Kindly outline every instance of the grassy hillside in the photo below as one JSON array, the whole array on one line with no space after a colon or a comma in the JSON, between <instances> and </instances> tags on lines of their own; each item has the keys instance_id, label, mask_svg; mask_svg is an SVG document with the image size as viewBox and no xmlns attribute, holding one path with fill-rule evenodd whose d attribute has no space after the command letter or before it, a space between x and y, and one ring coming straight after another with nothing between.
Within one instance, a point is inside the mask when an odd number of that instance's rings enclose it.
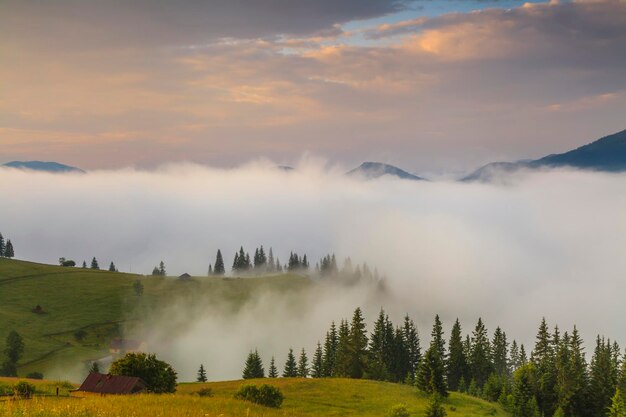
<instances>
[{"instance_id":1,"label":"grassy hillside","mask_svg":"<svg viewBox=\"0 0 626 417\"><path fill-rule=\"evenodd\" d=\"M198 277L189 282L183 282L174 278L154 277L77 268L68 268L0 258L0 345L11 330L16 330L24 337L26 349L19 367L20 376L36 370L45 374L55 369L80 366L82 361L99 358L107 354L108 345L111 339L120 335L121 330L130 322L140 322L153 311L180 298L184 298L186 303L200 302L207 303L218 302L235 309L261 289L284 292L300 290L310 284L307 279L288 274L249 279L239 279L215 277ZM139 279L144 287L144 293L140 297L135 294L132 284ZM37 313L33 311L38 304L43 312Z\"/></svg>"},{"instance_id":2,"label":"grassy hillside","mask_svg":"<svg viewBox=\"0 0 626 417\"><path fill-rule=\"evenodd\" d=\"M0 417L23 415L38 417L108 416L131 415L138 417L151 416L259 417L312 416L321 417L332 416L385 417L394 404L405 403L412 416L423 416L429 399L414 388L402 385L372 381L337 379L279 379L248 380L244 383L268 383L279 387L286 397L281 409L270 409L234 399L232 394L245 382L235 381L201 384L182 384L175 395L150 395L111 397L95 397L83 399L61 398L37 398L33 400L0 403ZM453 393L445 402L444 406L449 417L508 416L499 406L475 398ZM207 387L212 389L214 397L199 397L193 393Z\"/></svg>"}]
</instances>

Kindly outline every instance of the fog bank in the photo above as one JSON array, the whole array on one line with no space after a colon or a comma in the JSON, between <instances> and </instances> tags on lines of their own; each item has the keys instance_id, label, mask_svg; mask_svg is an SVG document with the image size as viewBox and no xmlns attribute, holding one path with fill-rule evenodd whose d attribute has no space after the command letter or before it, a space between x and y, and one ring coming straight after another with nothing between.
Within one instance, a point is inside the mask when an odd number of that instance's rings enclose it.
<instances>
[{"instance_id":1,"label":"fog bank","mask_svg":"<svg viewBox=\"0 0 626 417\"><path fill-rule=\"evenodd\" d=\"M17 258L52 263L62 256L80 263L96 255L102 268L113 260L120 270L147 274L163 259L170 274L205 274L219 247L229 268L235 250L242 246L249 251L262 244L286 263L290 250L307 254L312 263L330 251L376 267L388 276L387 284L393 301L384 305L395 322L407 311L416 320L425 346L434 314L442 314L447 336L454 317L460 317L467 333L481 315L491 332L499 324L514 338L530 344L542 316L568 330L575 322L588 342L599 332L626 343L626 302L626 175L570 171L522 172L498 185L445 182L418 182L384 179L369 182L343 176L344 169L329 167L321 160L303 159L295 172L278 171L270 161L258 161L229 171L192 165L170 165L151 172L130 170L98 171L82 175L59 175L0 169L0 231L14 243ZM293 302L264 293L233 317L221 317L218 311L206 310L187 333L177 338L162 354L174 362L183 379L191 379L199 362L204 362L213 378L238 378L246 351L258 346L267 363L274 353L281 368L288 347L313 349L316 341L323 337L330 320L345 317L358 305L365 305L369 324L382 301L373 297L367 288L331 289L319 287L309 294L299 294L298 313L293 314ZM188 312L173 306L180 315Z\"/></svg>"}]
</instances>

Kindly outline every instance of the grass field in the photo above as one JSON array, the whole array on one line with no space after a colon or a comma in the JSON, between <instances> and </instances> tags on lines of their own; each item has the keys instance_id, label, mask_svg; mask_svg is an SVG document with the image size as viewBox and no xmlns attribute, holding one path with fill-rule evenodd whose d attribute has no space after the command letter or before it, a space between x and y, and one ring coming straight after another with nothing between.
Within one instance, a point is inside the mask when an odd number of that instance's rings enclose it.
<instances>
[{"instance_id":1,"label":"grass field","mask_svg":"<svg viewBox=\"0 0 626 417\"><path fill-rule=\"evenodd\" d=\"M234 381L199 384L181 384L177 393L172 395L152 395L93 397L81 399L71 398L37 398L30 400L0 402L0 417L58 417L117 416L154 417L158 416L257 417L299 416L304 417L348 416L361 417L385 417L393 405L405 403L412 416L423 416L429 399L414 388L397 384L360 380L332 379L280 379L247 380L245 383L267 383L279 387L285 396L282 409L270 409L234 399L233 394L245 382ZM449 417L508 416L498 405L453 392L443 405ZM211 388L214 397L200 397L194 393L203 388ZM47 382L37 382L43 386Z\"/></svg>"},{"instance_id":2,"label":"grass field","mask_svg":"<svg viewBox=\"0 0 626 417\"><path fill-rule=\"evenodd\" d=\"M140 322L150 316L152 312L180 298L188 304L196 302L209 303L220 303L226 307L236 309L257 292L264 289L283 292L296 291L306 288L310 283L308 279L288 274L243 279L214 277L197 277L189 282L182 282L174 278L154 277L78 268L68 268L0 258L0 345L11 330L17 330L24 339L26 348L18 370L20 376L35 371L48 375L54 370L81 365L82 361L96 359L106 355L110 340L118 336L128 323ZM139 279L144 287L144 294L138 298L133 289L133 283ZM42 309L41 315L32 311L38 304Z\"/></svg>"}]
</instances>

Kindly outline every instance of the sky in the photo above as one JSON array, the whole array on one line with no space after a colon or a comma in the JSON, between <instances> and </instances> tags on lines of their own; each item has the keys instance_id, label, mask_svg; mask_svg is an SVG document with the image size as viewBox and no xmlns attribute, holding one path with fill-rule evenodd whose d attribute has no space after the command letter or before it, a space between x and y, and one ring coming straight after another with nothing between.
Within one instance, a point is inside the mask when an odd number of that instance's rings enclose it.
<instances>
[{"instance_id":1,"label":"sky","mask_svg":"<svg viewBox=\"0 0 626 417\"><path fill-rule=\"evenodd\" d=\"M261 157L292 166L304 155L319 155L350 167L368 159L395 164L418 174L466 172L490 161L532 158L576 147L626 127L626 0L586 0L525 3L513 0L272 0L154 1L2 0L0 4L0 160L53 160L87 169L150 168L173 162L190 162L228 168Z\"/></svg>"}]
</instances>

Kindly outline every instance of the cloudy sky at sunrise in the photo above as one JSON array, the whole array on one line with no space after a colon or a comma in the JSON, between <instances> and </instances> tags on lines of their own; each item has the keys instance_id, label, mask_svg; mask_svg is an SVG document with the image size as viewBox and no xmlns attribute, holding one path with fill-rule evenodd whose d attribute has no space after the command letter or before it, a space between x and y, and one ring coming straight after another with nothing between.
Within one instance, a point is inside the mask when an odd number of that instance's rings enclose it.
<instances>
[{"instance_id":1,"label":"cloudy sky at sunrise","mask_svg":"<svg viewBox=\"0 0 626 417\"><path fill-rule=\"evenodd\" d=\"M626 128L626 0L599 0L538 2L471 0L420 1L400 0L258 0L166 1L0 0L0 162L15 160L53 160L86 168L151 167L168 162L186 161L228 167L262 156L289 165L308 152L347 165L373 160L396 164L418 173L469 170L489 161L524 159L567 150Z\"/></svg>"}]
</instances>

